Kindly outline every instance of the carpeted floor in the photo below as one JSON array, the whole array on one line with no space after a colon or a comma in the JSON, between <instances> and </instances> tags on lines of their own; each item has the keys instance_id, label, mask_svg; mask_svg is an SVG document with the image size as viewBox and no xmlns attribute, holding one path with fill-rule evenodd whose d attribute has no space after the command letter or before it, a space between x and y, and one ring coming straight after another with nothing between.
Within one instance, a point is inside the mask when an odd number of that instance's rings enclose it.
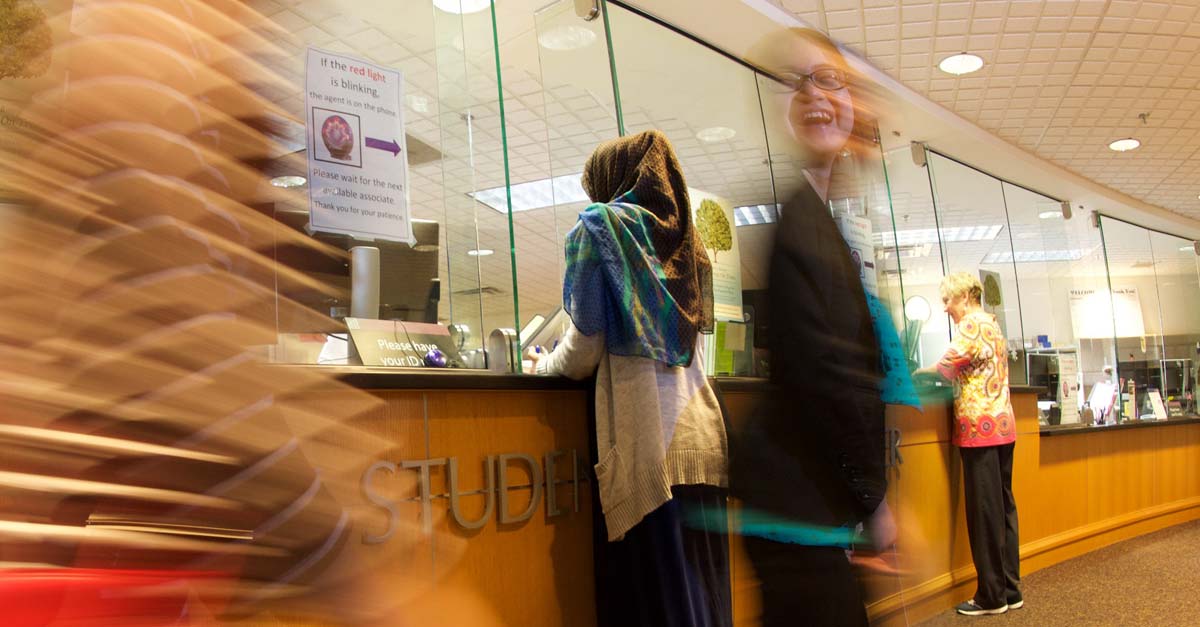
<instances>
[{"instance_id":1,"label":"carpeted floor","mask_svg":"<svg viewBox=\"0 0 1200 627\"><path fill-rule=\"evenodd\" d=\"M1023 579L1024 608L996 616L970 617L957 615L951 610L922 623L922 627L979 625L985 627L1026 625L1041 627L1072 626L1200 626L1200 521L1195 521L1120 543L1034 573Z\"/></svg>"}]
</instances>

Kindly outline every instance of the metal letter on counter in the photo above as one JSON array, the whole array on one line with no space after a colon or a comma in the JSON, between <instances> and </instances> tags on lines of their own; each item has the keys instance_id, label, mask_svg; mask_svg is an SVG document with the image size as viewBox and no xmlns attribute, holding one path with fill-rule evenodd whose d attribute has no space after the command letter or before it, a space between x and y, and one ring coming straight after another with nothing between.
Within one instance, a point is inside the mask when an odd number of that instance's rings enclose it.
<instances>
[{"instance_id":1,"label":"metal letter on counter","mask_svg":"<svg viewBox=\"0 0 1200 627\"><path fill-rule=\"evenodd\" d=\"M460 512L460 494L458 488L458 458L449 458L448 488L450 503L450 512L454 522L467 529L477 529L483 527L492 515L495 499L495 474L494 457L488 456L484 465L485 469L486 485L483 491L486 503L483 513L478 520L470 521L464 519Z\"/></svg>"},{"instance_id":2,"label":"metal letter on counter","mask_svg":"<svg viewBox=\"0 0 1200 627\"><path fill-rule=\"evenodd\" d=\"M528 454L499 454L497 463L499 475L499 520L501 524L506 524L524 521L529 519L537 507L541 498L542 486L542 472L537 460ZM508 495L507 468L510 460L522 460L528 465L530 471L532 492L528 508L523 512L515 516L510 514L508 506Z\"/></svg>"},{"instance_id":3,"label":"metal letter on counter","mask_svg":"<svg viewBox=\"0 0 1200 627\"><path fill-rule=\"evenodd\" d=\"M381 460L368 465L361 478L361 487L367 501L387 512L388 520L386 530L380 535L363 534L363 543L376 544L386 542L394 535L400 515L398 503L377 492L373 480L380 470L395 475L398 468L417 470L419 495L402 501L421 501L422 533L431 534L433 519L432 503L435 498L448 498L450 519L462 529L473 530L484 527L499 508L498 524L509 525L530 520L540 505L544 488L546 492L546 517L563 516L572 510L559 507L557 489L562 483L572 486L573 512L580 512L580 461L576 449L548 451L541 460L530 454L515 453L486 456L484 463L485 487L475 490L462 490L459 484L459 460L455 457L400 461L396 463ZM485 498L484 511L476 520L467 520L462 513L461 497L479 495ZM509 485L506 471L513 462L521 462L529 468L530 480L529 484ZM530 489L530 502L523 511L514 514L509 511L509 491ZM446 466L446 492L434 494L431 484L431 469L436 466ZM570 458L571 478L559 480L560 458Z\"/></svg>"}]
</instances>

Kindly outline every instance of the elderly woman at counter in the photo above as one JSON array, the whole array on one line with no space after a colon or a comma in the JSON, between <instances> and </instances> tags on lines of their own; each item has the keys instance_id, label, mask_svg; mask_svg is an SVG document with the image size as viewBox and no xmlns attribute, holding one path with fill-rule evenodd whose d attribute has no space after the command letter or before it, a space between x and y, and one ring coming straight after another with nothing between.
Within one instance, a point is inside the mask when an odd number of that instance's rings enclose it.
<instances>
[{"instance_id":1,"label":"elderly woman at counter","mask_svg":"<svg viewBox=\"0 0 1200 627\"><path fill-rule=\"evenodd\" d=\"M723 517L726 480L727 439L718 401L705 376L700 332L711 332L713 323L711 265L692 222L688 190L675 154L663 133L649 131L601 144L587 161L581 183L592 201L567 236L563 305L573 322L554 351L548 355L534 351L527 354L537 373L555 373L578 379L596 375L595 409L598 462L595 468L608 543L597 552L598 606L601 625L709 626L731 624L727 537L698 528L690 521Z\"/></svg>"},{"instance_id":2,"label":"elderly woman at counter","mask_svg":"<svg viewBox=\"0 0 1200 627\"><path fill-rule=\"evenodd\" d=\"M1020 590L1018 522L1012 487L1013 454L1016 436L1015 418L1010 402L1006 343L1003 331L992 314L983 311L981 303L983 289L979 280L969 273L959 272L945 277L939 287L945 310L957 326L956 337L936 365L918 372L936 374L956 383L954 411L956 417L952 441L959 448L963 464L966 512L970 547L977 572L977 589L973 598L957 606L956 611L966 615L1000 614L1024 606Z\"/></svg>"}]
</instances>

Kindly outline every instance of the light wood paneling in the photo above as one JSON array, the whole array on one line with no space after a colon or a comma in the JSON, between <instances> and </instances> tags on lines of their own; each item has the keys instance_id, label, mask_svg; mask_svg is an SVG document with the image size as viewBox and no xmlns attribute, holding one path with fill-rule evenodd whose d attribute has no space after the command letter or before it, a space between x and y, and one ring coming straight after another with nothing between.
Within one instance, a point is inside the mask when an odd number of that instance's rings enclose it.
<instances>
[{"instance_id":1,"label":"light wood paneling","mask_svg":"<svg viewBox=\"0 0 1200 627\"><path fill-rule=\"evenodd\" d=\"M547 516L545 494L530 520L500 525L498 499L491 519L479 530L464 530L446 517L447 499L436 499L434 509L443 517L435 527L435 564L438 578L457 588L475 591L506 625L590 625L595 619L593 583L590 486L581 481L578 513L573 511L574 500L569 485L558 488L559 506L569 513L551 518ZM430 458L457 456L460 463L460 490L475 490L484 487L484 461L490 454L521 453L533 456L542 468L546 452L575 449L581 468L589 468L585 394L578 392L428 392ZM525 465L514 462L506 468L510 485L528 485L531 477ZM510 489L509 510L516 514L527 508L531 492L527 489ZM464 516L476 519L484 510L484 496L464 497ZM462 547L457 560L443 560L440 549L443 542ZM445 469L431 473L435 493L445 493ZM562 480L570 477L570 458L559 458L558 478ZM578 477L587 478L583 469Z\"/></svg>"},{"instance_id":2,"label":"light wood paneling","mask_svg":"<svg viewBox=\"0 0 1200 627\"><path fill-rule=\"evenodd\" d=\"M1022 546L1023 575L1115 542L1200 517L1200 424L1040 437L1034 394L1012 394L1018 433L1014 462L1014 494L1017 500ZM888 425L901 430L903 464L890 472L888 497L900 530L901 567L908 572L899 578L873 577L867 580L869 610L876 625L901 625L915 623L951 607L974 593L975 573L967 543L960 456L950 443L950 403L940 402L920 410L901 407L888 407ZM735 600L735 624L757 625L757 599ZM734 594L754 594L756 583L739 579L753 574L748 567L735 570ZM734 404L726 399L731 413L752 404L752 399L742 397Z\"/></svg>"},{"instance_id":3,"label":"light wood paneling","mask_svg":"<svg viewBox=\"0 0 1200 627\"><path fill-rule=\"evenodd\" d=\"M1200 516L1200 424L1043 437L1038 436L1033 394L1013 395L1019 434L1014 463L1014 486L1020 518L1024 574L1115 542ZM411 535L420 518L415 470L377 476L376 491L398 501L406 535L396 537L414 549L404 557L404 568L427 573L431 587L425 603L411 606L436 623L441 610L451 606L480 624L547 626L595 624L590 485L580 484L580 512L547 519L544 497L531 521L501 526L495 511L481 530L465 530L447 519L448 499L434 498L434 534L423 538ZM903 577L873 577L868 581L869 611L877 625L899 625L916 622L950 607L973 593L975 575L966 538L960 457L950 443L950 408L943 402L920 411L889 407L888 424L902 430L902 465L891 470L888 500L897 518ZM383 406L355 420L355 426L395 444L384 455L390 461L455 456L460 462L460 491L484 487L484 462L489 454L524 453L536 457L543 468L545 452L575 449L579 454L581 479L586 478L588 440L586 394L575 391L498 392L494 391L382 391ZM736 537L731 540L731 568L735 624L757 625L757 583ZM723 398L735 426L752 411L757 398L751 393L729 393ZM484 509L483 495L463 496L464 516L476 518ZM505 470L511 484L529 484L529 473L516 463ZM528 488L511 489L511 511L523 510L529 499ZM433 493L446 493L444 467L430 473ZM574 498L569 486L558 487L559 503L570 510ZM382 511L373 511L367 528L382 529L387 523ZM567 477L565 464L560 466L559 480Z\"/></svg>"}]
</instances>

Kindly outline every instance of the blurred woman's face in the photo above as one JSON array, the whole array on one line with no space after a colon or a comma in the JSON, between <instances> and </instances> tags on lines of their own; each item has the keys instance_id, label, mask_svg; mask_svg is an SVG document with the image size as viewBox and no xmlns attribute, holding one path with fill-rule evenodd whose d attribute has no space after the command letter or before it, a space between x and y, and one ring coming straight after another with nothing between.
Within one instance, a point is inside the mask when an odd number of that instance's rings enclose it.
<instances>
[{"instance_id":1,"label":"blurred woman's face","mask_svg":"<svg viewBox=\"0 0 1200 627\"><path fill-rule=\"evenodd\" d=\"M844 85L838 89L822 89L805 77L824 70L843 71L831 56L819 46L801 39L792 39L792 53L787 56L788 62L781 70L798 83L802 83L798 90L789 91L786 96L791 99L787 107L789 127L794 138L815 158L820 160L832 158L844 148L848 142L854 123L854 105L849 91Z\"/></svg>"},{"instance_id":2,"label":"blurred woman's face","mask_svg":"<svg viewBox=\"0 0 1200 627\"><path fill-rule=\"evenodd\" d=\"M962 294L953 296L943 292L941 297L944 307L944 311L951 316L951 318L955 324L959 323L965 314L968 308L968 303L967 296Z\"/></svg>"}]
</instances>

